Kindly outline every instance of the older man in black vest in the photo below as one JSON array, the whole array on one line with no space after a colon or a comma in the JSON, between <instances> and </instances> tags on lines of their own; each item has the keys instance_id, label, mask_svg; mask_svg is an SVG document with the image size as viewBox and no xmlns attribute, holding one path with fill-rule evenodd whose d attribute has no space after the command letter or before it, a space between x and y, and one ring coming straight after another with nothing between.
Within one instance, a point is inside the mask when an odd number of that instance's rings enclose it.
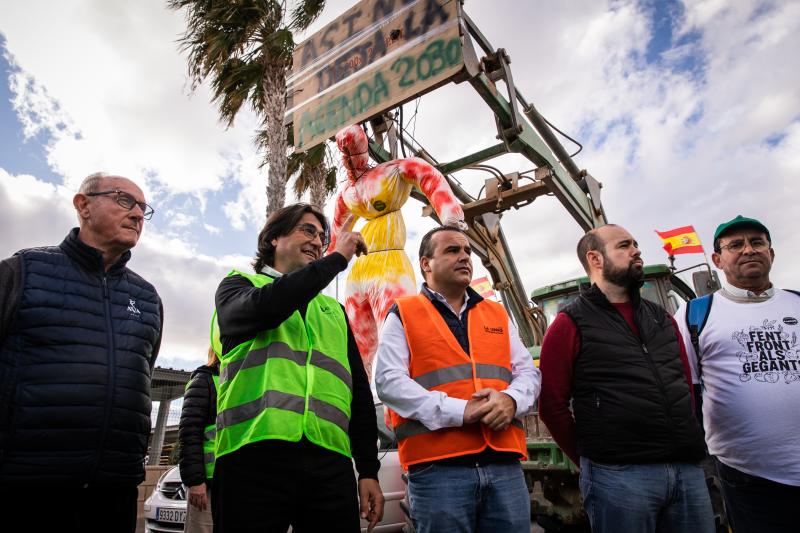
<instances>
[{"instance_id":1,"label":"older man in black vest","mask_svg":"<svg viewBox=\"0 0 800 533\"><path fill-rule=\"evenodd\" d=\"M704 473L698 463L705 455L700 428L694 416L687 359L676 324L662 307L639 296L644 272L637 241L624 228L611 224L588 232L578 243L578 256L593 284L559 314L545 335L541 354L542 390L539 413L558 444L581 469L580 486L584 504L593 532L713 532L714 524Z\"/></svg>"},{"instance_id":2,"label":"older man in black vest","mask_svg":"<svg viewBox=\"0 0 800 533\"><path fill-rule=\"evenodd\" d=\"M99 531L134 532L136 523L137 486L144 478L144 460L150 428L150 377L160 343L163 317L161 301L154 287L126 266L143 228L143 222L153 214L140 188L127 178L100 173L87 176L73 200L80 223L58 246L24 249L0 263L0 499L3 509L3 531Z\"/></svg>"}]
</instances>

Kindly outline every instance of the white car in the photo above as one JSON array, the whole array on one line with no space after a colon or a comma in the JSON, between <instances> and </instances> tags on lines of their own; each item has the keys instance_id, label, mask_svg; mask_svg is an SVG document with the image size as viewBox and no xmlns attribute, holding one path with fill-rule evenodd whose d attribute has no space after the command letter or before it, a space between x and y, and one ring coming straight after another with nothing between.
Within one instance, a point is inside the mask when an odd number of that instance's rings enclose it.
<instances>
[{"instance_id":1,"label":"white car","mask_svg":"<svg viewBox=\"0 0 800 533\"><path fill-rule=\"evenodd\" d=\"M373 531L381 533L409 531L406 516L399 505L405 496L405 484L402 478L403 472L399 460L394 433L385 426L382 404L375 404L378 426L378 444L381 467L379 473L379 481L385 497L385 503L383 520L377 524ZM163 474L159 480L154 491L144 503L145 533L170 533L183 532L187 509L186 494L187 490L181 481L178 467L174 467ZM366 532L367 522L362 520L362 532Z\"/></svg>"},{"instance_id":2,"label":"white car","mask_svg":"<svg viewBox=\"0 0 800 533\"><path fill-rule=\"evenodd\" d=\"M186 488L181 481L179 469L177 466L162 474L153 492L146 500L143 507L145 519L145 533L170 533L183 532L187 509Z\"/></svg>"}]
</instances>

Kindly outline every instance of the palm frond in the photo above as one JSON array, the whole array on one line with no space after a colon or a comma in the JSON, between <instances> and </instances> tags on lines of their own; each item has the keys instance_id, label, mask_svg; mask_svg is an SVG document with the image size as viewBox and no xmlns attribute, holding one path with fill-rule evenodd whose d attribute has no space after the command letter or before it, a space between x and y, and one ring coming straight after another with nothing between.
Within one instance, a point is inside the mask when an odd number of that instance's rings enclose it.
<instances>
[{"instance_id":1,"label":"palm frond","mask_svg":"<svg viewBox=\"0 0 800 533\"><path fill-rule=\"evenodd\" d=\"M307 0L297 4L292 11L290 22L288 28L295 30L304 30L319 17L325 5L325 0Z\"/></svg>"},{"instance_id":2,"label":"palm frond","mask_svg":"<svg viewBox=\"0 0 800 533\"><path fill-rule=\"evenodd\" d=\"M212 81L213 101L218 104L221 119L229 128L233 123L236 115L244 104L249 101L252 103L252 93L261 86L263 69L257 61L246 62L236 58L231 58L224 62Z\"/></svg>"},{"instance_id":3,"label":"palm frond","mask_svg":"<svg viewBox=\"0 0 800 533\"><path fill-rule=\"evenodd\" d=\"M335 192L337 188L337 167L328 167L325 179L325 187L328 192L331 193Z\"/></svg>"}]
</instances>

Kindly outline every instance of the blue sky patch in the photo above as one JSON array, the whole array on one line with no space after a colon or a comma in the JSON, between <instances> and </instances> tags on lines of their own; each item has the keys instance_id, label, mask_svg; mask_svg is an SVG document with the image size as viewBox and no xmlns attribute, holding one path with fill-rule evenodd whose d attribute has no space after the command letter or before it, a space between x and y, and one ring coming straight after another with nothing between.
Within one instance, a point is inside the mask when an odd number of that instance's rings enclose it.
<instances>
[{"instance_id":1,"label":"blue sky patch","mask_svg":"<svg viewBox=\"0 0 800 533\"><path fill-rule=\"evenodd\" d=\"M9 79L11 75L19 70L17 66L8 62L9 54L4 36L0 34L0 93L0 166L12 175L29 174L54 184L61 184L63 179L52 171L47 161L46 147L51 138L51 134L45 130L41 130L33 137L26 140L23 133L23 126L12 104L13 95L10 89Z\"/></svg>"}]
</instances>

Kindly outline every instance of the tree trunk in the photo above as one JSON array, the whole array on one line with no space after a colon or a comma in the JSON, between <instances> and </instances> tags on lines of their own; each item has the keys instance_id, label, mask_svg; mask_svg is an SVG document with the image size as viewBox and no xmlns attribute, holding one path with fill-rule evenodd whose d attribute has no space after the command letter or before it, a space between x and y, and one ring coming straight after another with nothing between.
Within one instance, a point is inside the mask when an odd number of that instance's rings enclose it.
<instances>
[{"instance_id":1,"label":"tree trunk","mask_svg":"<svg viewBox=\"0 0 800 533\"><path fill-rule=\"evenodd\" d=\"M310 203L322 210L329 194L326 184L327 171L324 161L315 166L309 176L310 180L309 193L310 191Z\"/></svg>"},{"instance_id":2,"label":"tree trunk","mask_svg":"<svg viewBox=\"0 0 800 533\"><path fill-rule=\"evenodd\" d=\"M287 177L287 141L286 130L283 124L286 107L285 95L286 89L286 67L283 62L270 62L265 65L265 74L263 80L265 99L265 124L268 137L267 152L267 159L269 167L269 174L267 188L267 208L266 213L267 217L276 210L284 206Z\"/></svg>"}]
</instances>

